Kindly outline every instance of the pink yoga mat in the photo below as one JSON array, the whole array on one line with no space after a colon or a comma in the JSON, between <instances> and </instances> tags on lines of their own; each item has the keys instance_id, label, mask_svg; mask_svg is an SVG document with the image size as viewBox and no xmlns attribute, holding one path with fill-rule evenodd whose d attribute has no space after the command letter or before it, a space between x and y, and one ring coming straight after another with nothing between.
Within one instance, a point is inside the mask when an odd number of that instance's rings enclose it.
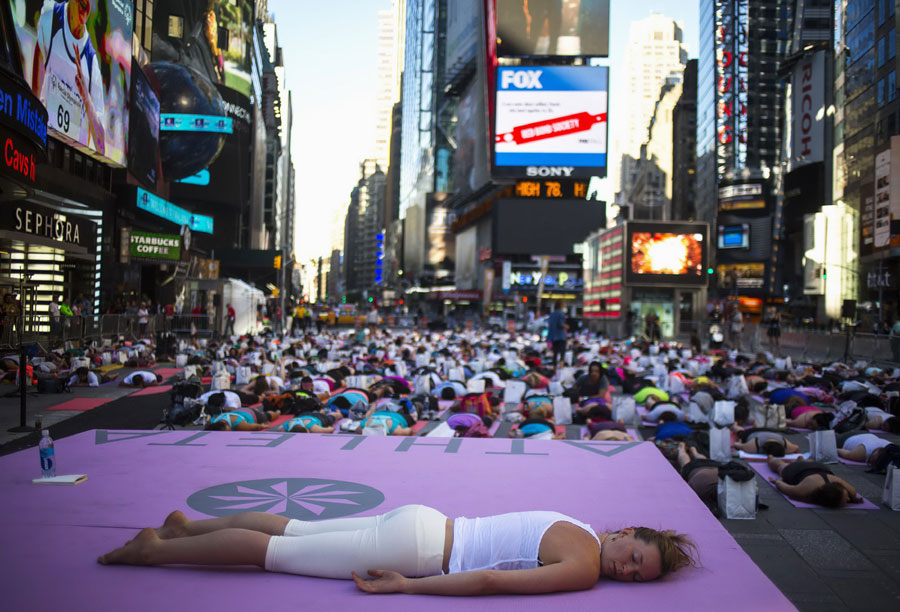
<instances>
[{"instance_id":1,"label":"pink yoga mat","mask_svg":"<svg viewBox=\"0 0 900 612\"><path fill-rule=\"evenodd\" d=\"M750 467L758 473L771 486L775 488L775 484L767 480L771 477L778 477L769 467L767 463L763 462L761 463L749 463ZM867 499L863 498L863 504L851 504L844 506L844 509L861 510L859 509L871 510L875 510L879 508ZM817 505L799 501L792 499L779 491L784 498L797 508L823 508Z\"/></svg>"},{"instance_id":2,"label":"pink yoga mat","mask_svg":"<svg viewBox=\"0 0 900 612\"><path fill-rule=\"evenodd\" d=\"M157 385L155 386L147 387L136 392L131 394L131 396L141 396L161 394L170 392L172 388L172 385Z\"/></svg>"},{"instance_id":3,"label":"pink yoga mat","mask_svg":"<svg viewBox=\"0 0 900 612\"><path fill-rule=\"evenodd\" d=\"M113 400L114 398L83 397L79 398L74 398L60 404L43 409L49 411L63 411L67 410L84 411L90 410Z\"/></svg>"},{"instance_id":4,"label":"pink yoga mat","mask_svg":"<svg viewBox=\"0 0 900 612\"><path fill-rule=\"evenodd\" d=\"M176 612L199 609L252 610L263 604L267 612L296 612L299 592L306 610L398 610L517 612L556 609L572 612L604 610L707 610L717 600L734 612L795 610L651 444L487 439L438 439L374 436L302 436L273 432L119 431L97 430L56 441L56 450L62 472L88 474L88 481L73 487L32 486L38 464L34 448L0 458L0 499L4 499L4 519L0 524L0 546L11 563L4 564L4 583L17 586L4 592L4 609L106 610L127 608L131 612ZM258 510L314 520L343 516L371 516L411 503L427 504L452 517L475 517L524 510L558 510L603 531L637 524L689 533L699 547L702 565L647 584L619 583L604 579L587 591L543 595L452 598L408 595L366 595L349 582L263 572L260 568L100 566L95 558L134 537L139 527L159 525L168 512L178 507L195 520L242 510ZM733 598L736 583L753 598ZM556 475L533 486L535 473ZM581 486L583 473L591 473L591 487Z\"/></svg>"}]
</instances>

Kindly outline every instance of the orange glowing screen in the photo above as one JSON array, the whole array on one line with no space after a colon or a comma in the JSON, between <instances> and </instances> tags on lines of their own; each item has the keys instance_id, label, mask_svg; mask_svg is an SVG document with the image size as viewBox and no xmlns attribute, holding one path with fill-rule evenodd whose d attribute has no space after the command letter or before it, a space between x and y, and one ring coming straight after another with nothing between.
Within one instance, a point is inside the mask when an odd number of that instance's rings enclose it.
<instances>
[{"instance_id":1,"label":"orange glowing screen","mask_svg":"<svg viewBox=\"0 0 900 612\"><path fill-rule=\"evenodd\" d=\"M697 234L646 233L637 232L633 234L631 265L632 272L636 274L675 275L702 275L703 235Z\"/></svg>"}]
</instances>

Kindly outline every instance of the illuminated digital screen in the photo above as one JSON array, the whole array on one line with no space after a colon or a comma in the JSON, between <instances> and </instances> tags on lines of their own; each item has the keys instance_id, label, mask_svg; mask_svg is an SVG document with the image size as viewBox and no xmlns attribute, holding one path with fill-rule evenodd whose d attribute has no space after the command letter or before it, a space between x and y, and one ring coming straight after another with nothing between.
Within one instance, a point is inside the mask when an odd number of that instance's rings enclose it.
<instances>
[{"instance_id":1,"label":"illuminated digital screen","mask_svg":"<svg viewBox=\"0 0 900 612\"><path fill-rule=\"evenodd\" d=\"M160 115L160 130L167 131L207 132L232 134L233 130L233 121L231 117L202 115L164 113Z\"/></svg>"},{"instance_id":2,"label":"illuminated digital screen","mask_svg":"<svg viewBox=\"0 0 900 612\"><path fill-rule=\"evenodd\" d=\"M587 182L581 181L531 181L523 180L516 183L514 192L516 197L527 198L585 198L587 191Z\"/></svg>"},{"instance_id":3,"label":"illuminated digital screen","mask_svg":"<svg viewBox=\"0 0 900 612\"><path fill-rule=\"evenodd\" d=\"M750 228L749 224L739 224L737 225L722 225L718 226L718 249L749 248L749 240Z\"/></svg>"},{"instance_id":4,"label":"illuminated digital screen","mask_svg":"<svg viewBox=\"0 0 900 612\"><path fill-rule=\"evenodd\" d=\"M709 228L707 224L701 223L637 222L628 222L625 269L626 275L626 284L679 285L705 286L708 282L706 265Z\"/></svg>"},{"instance_id":5,"label":"illuminated digital screen","mask_svg":"<svg viewBox=\"0 0 900 612\"><path fill-rule=\"evenodd\" d=\"M137 188L136 204L138 208L170 221L178 225L187 225L191 230L211 234L213 233L213 218L208 216L194 214L164 199L141 188Z\"/></svg>"}]
</instances>

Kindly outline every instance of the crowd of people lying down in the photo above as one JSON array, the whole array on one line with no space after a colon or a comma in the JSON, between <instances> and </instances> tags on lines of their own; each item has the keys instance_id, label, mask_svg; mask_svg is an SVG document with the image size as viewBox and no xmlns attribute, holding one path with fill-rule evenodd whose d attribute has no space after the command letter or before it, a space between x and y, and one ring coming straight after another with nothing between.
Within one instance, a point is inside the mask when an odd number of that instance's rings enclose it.
<instances>
[{"instance_id":1,"label":"crowd of people lying down","mask_svg":"<svg viewBox=\"0 0 900 612\"><path fill-rule=\"evenodd\" d=\"M714 350L700 353L680 345L606 340L583 332L570 339L564 360L554 369L549 346L537 333L480 331L438 333L403 330L348 330L292 335L234 336L222 342L165 338L157 346L148 340L71 353L55 352L33 358L27 374L36 380L57 380L68 386L96 386L106 383L138 387L161 385L163 376L151 369L156 361L174 361L178 369L166 415L169 426L202 426L210 430L273 430L296 433L356 433L361 435L560 438L612 441L652 440L701 498L713 508L718 478L741 463L710 460L710 428L729 428L733 455L768 462L780 491L795 499L831 507L859 501L855 488L824 465L806 461L806 431L834 430L840 459L877 472L900 462L900 370L866 363L793 363L789 359ZM18 373L18 358L9 355L2 360L4 375L12 383ZM118 363L139 368L119 377L109 366Z\"/></svg>"}]
</instances>

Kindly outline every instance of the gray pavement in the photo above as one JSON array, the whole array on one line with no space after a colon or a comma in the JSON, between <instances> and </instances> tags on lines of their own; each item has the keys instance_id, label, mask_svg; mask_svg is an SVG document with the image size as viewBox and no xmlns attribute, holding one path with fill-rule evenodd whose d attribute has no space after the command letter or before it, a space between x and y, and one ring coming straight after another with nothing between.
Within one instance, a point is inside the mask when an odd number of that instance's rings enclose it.
<instances>
[{"instance_id":1,"label":"gray pavement","mask_svg":"<svg viewBox=\"0 0 900 612\"><path fill-rule=\"evenodd\" d=\"M760 568L799 610L820 612L900 609L900 512L893 512L880 505L883 476L866 473L864 466L831 465L835 473L853 484L862 495L880 506L878 510L839 510L795 508L761 477L757 476L760 500L768 509L760 511L754 521L722 520L722 524ZM46 411L46 408L75 397L98 397L121 398L134 391L112 385L96 389L76 388L72 394L27 395L27 423L32 426L35 413L42 413L45 428L81 413L69 411ZM19 424L19 398L0 397L0 446L28 434L13 434L6 430ZM809 450L805 435L797 432L788 436L804 450ZM580 427L567 427L567 438L577 439ZM168 393L159 396L160 415L168 400ZM0 385L0 396L14 389L11 385ZM503 436L509 431L509 425L504 423L496 435ZM900 443L900 437L882 433L895 443ZM710 602L710 610L718 605ZM425 431L436 426L430 423ZM22 452L37 452L33 448Z\"/></svg>"}]
</instances>

